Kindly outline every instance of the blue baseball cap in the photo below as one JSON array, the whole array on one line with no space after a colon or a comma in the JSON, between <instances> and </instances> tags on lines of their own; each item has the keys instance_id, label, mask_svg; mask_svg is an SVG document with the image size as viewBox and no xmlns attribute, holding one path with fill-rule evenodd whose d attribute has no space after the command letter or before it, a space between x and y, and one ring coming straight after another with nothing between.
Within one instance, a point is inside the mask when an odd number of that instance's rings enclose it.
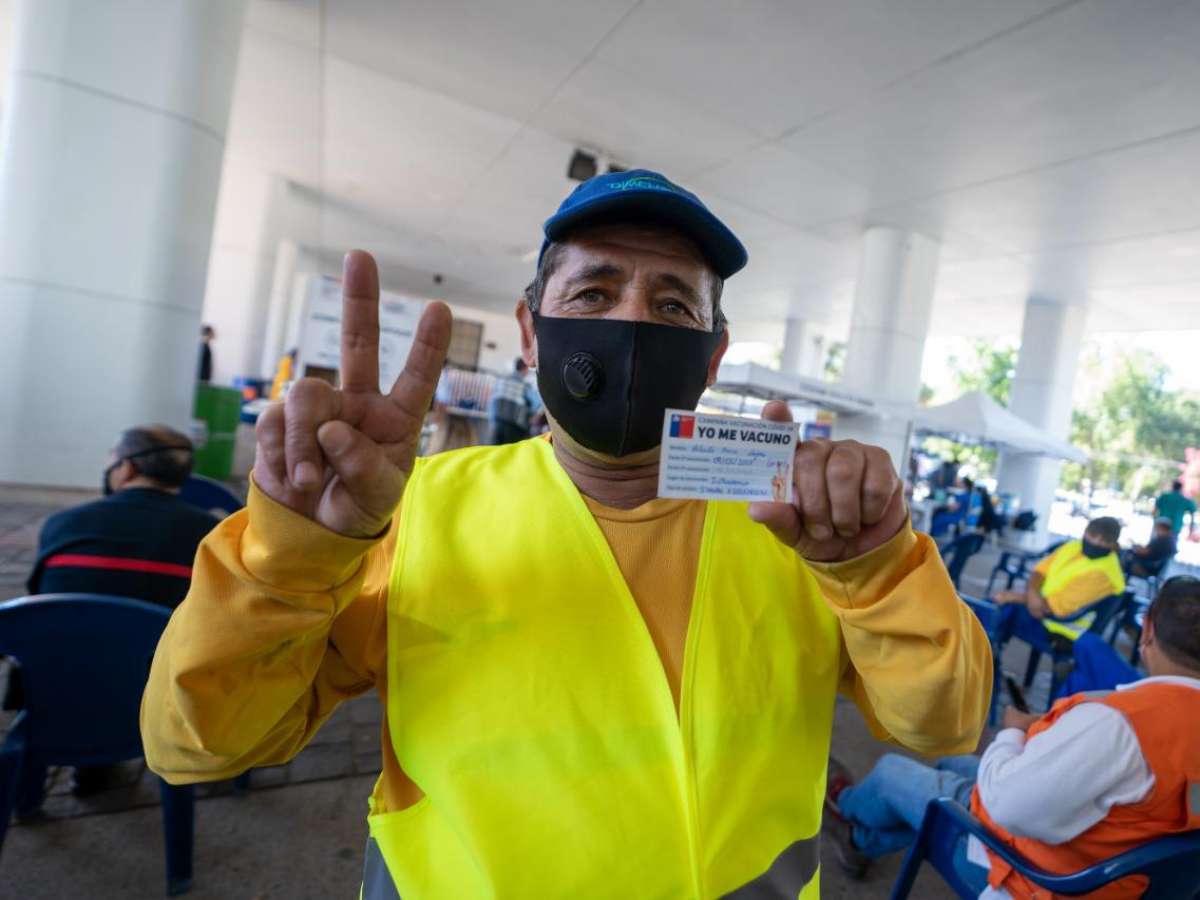
<instances>
[{"instance_id":1,"label":"blue baseball cap","mask_svg":"<svg viewBox=\"0 0 1200 900\"><path fill-rule=\"evenodd\" d=\"M599 174L578 185L543 226L545 239L538 257L538 264L550 243L563 240L569 232L579 227L614 220L636 222L643 219L676 228L695 242L720 279L726 279L744 267L748 260L747 251L735 235L695 196L658 173L643 169Z\"/></svg>"}]
</instances>

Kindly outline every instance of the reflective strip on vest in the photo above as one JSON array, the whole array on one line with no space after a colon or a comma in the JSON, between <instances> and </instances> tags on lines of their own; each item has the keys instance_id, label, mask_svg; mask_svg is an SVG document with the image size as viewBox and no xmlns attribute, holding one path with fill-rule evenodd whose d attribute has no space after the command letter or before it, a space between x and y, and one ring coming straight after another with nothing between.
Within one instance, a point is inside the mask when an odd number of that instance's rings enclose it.
<instances>
[{"instance_id":1,"label":"reflective strip on vest","mask_svg":"<svg viewBox=\"0 0 1200 900\"><path fill-rule=\"evenodd\" d=\"M1200 782L1192 782L1189 788L1189 811L1192 816L1196 817L1200 817Z\"/></svg>"},{"instance_id":2,"label":"reflective strip on vest","mask_svg":"<svg viewBox=\"0 0 1200 900\"><path fill-rule=\"evenodd\" d=\"M1092 626L1096 616L1095 612L1091 612L1069 623L1057 621L1046 617L1042 621L1043 627L1048 631L1062 636L1071 640L1076 640Z\"/></svg>"},{"instance_id":3,"label":"reflective strip on vest","mask_svg":"<svg viewBox=\"0 0 1200 900\"><path fill-rule=\"evenodd\" d=\"M767 871L750 882L725 896L734 900L794 900L816 875L820 859L820 834L811 838L794 842L780 853Z\"/></svg>"},{"instance_id":4,"label":"reflective strip on vest","mask_svg":"<svg viewBox=\"0 0 1200 900\"><path fill-rule=\"evenodd\" d=\"M795 842L783 850L774 861L769 870L737 890L725 895L725 900L793 900L809 885L819 868L820 834L812 838ZM401 900L377 843L372 837L367 839L362 886L360 894L361 900Z\"/></svg>"},{"instance_id":5,"label":"reflective strip on vest","mask_svg":"<svg viewBox=\"0 0 1200 900\"><path fill-rule=\"evenodd\" d=\"M365 854L362 886L360 894L361 900L401 900L378 844L373 837L368 837Z\"/></svg>"}]
</instances>

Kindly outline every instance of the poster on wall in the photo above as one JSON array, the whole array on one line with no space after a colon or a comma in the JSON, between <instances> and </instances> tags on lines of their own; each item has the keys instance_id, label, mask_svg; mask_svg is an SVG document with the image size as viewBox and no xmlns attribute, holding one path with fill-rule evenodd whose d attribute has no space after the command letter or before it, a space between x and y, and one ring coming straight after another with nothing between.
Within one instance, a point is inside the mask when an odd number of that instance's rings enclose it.
<instances>
[{"instance_id":1,"label":"poster on wall","mask_svg":"<svg viewBox=\"0 0 1200 900\"><path fill-rule=\"evenodd\" d=\"M342 288L340 279L324 275L310 278L305 299L305 312L302 323L296 372L327 378L335 382L340 362L340 346L342 303ZM416 328L425 304L419 300L387 291L381 291L379 361L381 391L389 390L402 369L412 344Z\"/></svg>"}]
</instances>

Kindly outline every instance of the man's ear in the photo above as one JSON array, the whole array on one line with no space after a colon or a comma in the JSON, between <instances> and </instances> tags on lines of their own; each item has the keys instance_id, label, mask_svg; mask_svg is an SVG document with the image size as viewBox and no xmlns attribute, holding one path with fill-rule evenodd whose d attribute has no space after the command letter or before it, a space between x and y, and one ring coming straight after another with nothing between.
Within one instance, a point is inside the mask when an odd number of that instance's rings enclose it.
<instances>
[{"instance_id":1,"label":"man's ear","mask_svg":"<svg viewBox=\"0 0 1200 900\"><path fill-rule=\"evenodd\" d=\"M515 314L520 331L521 345L521 355L527 365L536 370L538 365L537 358L537 342L533 324L533 316L523 296L516 303Z\"/></svg>"},{"instance_id":2,"label":"man's ear","mask_svg":"<svg viewBox=\"0 0 1200 900\"><path fill-rule=\"evenodd\" d=\"M706 384L711 387L716 381L719 368L721 361L729 346L729 327L726 325L723 331L721 340L710 361L706 380Z\"/></svg>"}]
</instances>

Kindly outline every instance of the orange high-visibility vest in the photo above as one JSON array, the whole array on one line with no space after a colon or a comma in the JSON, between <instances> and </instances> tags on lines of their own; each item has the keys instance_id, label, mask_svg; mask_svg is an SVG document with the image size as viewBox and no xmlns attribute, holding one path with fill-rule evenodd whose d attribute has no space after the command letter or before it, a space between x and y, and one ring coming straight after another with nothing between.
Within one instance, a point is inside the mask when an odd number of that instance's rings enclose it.
<instances>
[{"instance_id":1,"label":"orange high-visibility vest","mask_svg":"<svg viewBox=\"0 0 1200 900\"><path fill-rule=\"evenodd\" d=\"M1155 783L1149 794L1139 803L1113 806L1105 818L1066 844L1050 845L1028 838L1015 837L993 821L982 804L978 787L972 792L971 809L1002 840L1038 866L1057 875L1076 872L1162 836L1200 828L1200 706L1200 689L1180 684L1157 682L1101 695L1081 693L1059 701L1027 731L1029 739L1051 727L1067 711L1084 702L1100 702L1120 712L1130 723ZM989 883L995 888L1003 887L1016 900L1056 900L1061 896L1037 887L1011 868L1003 859L988 851L990 862ZM1147 886L1145 877L1131 876L1084 896L1098 900L1123 900L1140 897ZM1086 791L1089 786L1080 784L1077 789Z\"/></svg>"}]
</instances>

